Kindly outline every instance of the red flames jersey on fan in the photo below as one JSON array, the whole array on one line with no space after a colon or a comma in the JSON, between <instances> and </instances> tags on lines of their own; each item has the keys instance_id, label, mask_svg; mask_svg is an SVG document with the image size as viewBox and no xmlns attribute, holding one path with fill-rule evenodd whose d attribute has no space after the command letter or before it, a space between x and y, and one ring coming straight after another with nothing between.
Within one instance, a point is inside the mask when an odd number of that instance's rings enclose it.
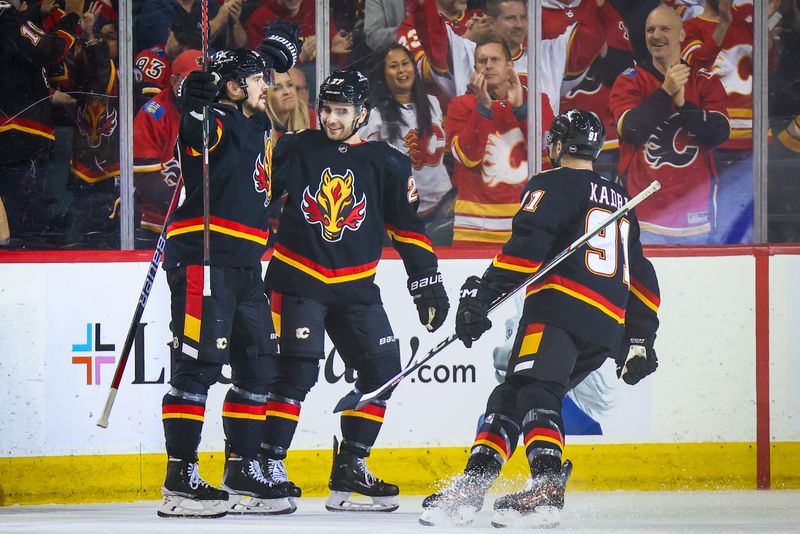
<instances>
[{"instance_id":1,"label":"red flames jersey on fan","mask_svg":"<svg viewBox=\"0 0 800 534\"><path fill-rule=\"evenodd\" d=\"M136 88L137 109L145 102L163 90L168 88L170 83L171 69L171 62L167 57L162 46L156 46L151 48L143 50L137 55L134 61L134 76Z\"/></svg>"},{"instance_id":2,"label":"red flames jersey on fan","mask_svg":"<svg viewBox=\"0 0 800 534\"><path fill-rule=\"evenodd\" d=\"M590 341L612 348L618 343L624 326L633 337L651 337L658 327L657 311L660 301L658 283L652 264L643 256L636 215L632 212L609 226L604 232L589 241L586 251L580 250L568 257L543 278L527 287L523 315L526 321L556 325ZM519 284L586 232L614 212L628 200L624 189L589 170L560 168L534 175L524 188L519 209L514 218L512 235L482 277L492 287L505 292Z\"/></svg>"},{"instance_id":3,"label":"red flames jersey on fan","mask_svg":"<svg viewBox=\"0 0 800 534\"><path fill-rule=\"evenodd\" d=\"M413 13L410 13L397 28L397 41L409 50L415 59L419 70L426 82L431 82L431 69L446 70L440 57L434 53L431 61L422 46L417 31ZM485 14L480 10L466 9L453 19L448 19L439 13L435 14L442 22L451 28L456 35L463 36L467 30L466 22L476 15L481 16Z\"/></svg>"},{"instance_id":4,"label":"red flames jersey on fan","mask_svg":"<svg viewBox=\"0 0 800 534\"><path fill-rule=\"evenodd\" d=\"M211 108L211 130L209 155L210 203L210 265L218 267L257 267L266 251L269 234L268 207L273 197L271 176L272 146L269 121L265 113L257 113L249 118L232 106L223 104L214 104ZM164 262L165 270L185 265L203 265L203 157L201 120L192 115L181 124L177 146L185 189L185 201L173 211L167 223Z\"/></svg>"},{"instance_id":5,"label":"red flames jersey on fan","mask_svg":"<svg viewBox=\"0 0 800 534\"><path fill-rule=\"evenodd\" d=\"M275 195L287 193L276 244L265 279L267 288L288 294L310 297L325 303L343 302L372 304L381 302L379 288L374 282L375 271L381 256L384 237L388 232L394 247L402 257L407 273L414 274L437 267L437 260L417 213L418 193L414 184L409 158L383 141L373 141L352 145L330 140L321 130L306 130L293 134L284 134L275 148Z\"/></svg>"},{"instance_id":6,"label":"red flames jersey on fan","mask_svg":"<svg viewBox=\"0 0 800 534\"><path fill-rule=\"evenodd\" d=\"M168 89L156 95L141 108L134 119L134 159L133 163L134 182L138 195L138 201L141 212L141 227L160 232L175 187L180 176L180 165L174 151L179 129L180 115L173 101L172 90Z\"/></svg>"},{"instance_id":7,"label":"red flames jersey on fan","mask_svg":"<svg viewBox=\"0 0 800 534\"><path fill-rule=\"evenodd\" d=\"M712 36L719 22L699 17L693 18L685 23L684 27L686 34L683 47L683 59L695 66L710 69L719 77L728 95L726 105L731 121L731 137L720 148L752 150L752 117L753 99L752 95L753 73L753 40L752 5L740 5L733 8L733 20L720 47L716 46Z\"/></svg>"},{"instance_id":8,"label":"red flames jersey on fan","mask_svg":"<svg viewBox=\"0 0 800 534\"><path fill-rule=\"evenodd\" d=\"M631 195L638 194L656 178L663 186L657 195L637 207L637 213L643 230L669 235L682 236L697 235L709 231L711 226L711 197L716 176L712 160L712 151L701 146L683 126L680 115L675 113L657 127L644 145L635 145L621 140L619 174L627 179L627 187ZM611 109L622 133L626 112L638 106L663 85L663 79L649 69L640 66L625 71L616 81L610 99ZM705 112L718 112L727 116L726 104L727 96L718 78L705 70L694 67L685 88L685 99Z\"/></svg>"},{"instance_id":9,"label":"red flames jersey on fan","mask_svg":"<svg viewBox=\"0 0 800 534\"><path fill-rule=\"evenodd\" d=\"M608 0L603 7L598 7L594 0L573 0L565 4L558 0L544 0L542 14L542 38L546 40L556 38L561 35L572 25L576 25L568 47L567 66L566 75L567 79L576 78L586 71L606 43L610 47L632 52L632 47L622 18Z\"/></svg>"},{"instance_id":10,"label":"red flames jersey on fan","mask_svg":"<svg viewBox=\"0 0 800 534\"><path fill-rule=\"evenodd\" d=\"M454 240L499 243L505 242L511 236L511 221L519 206L520 193L529 176L526 149L527 119L516 117L509 102L505 99L492 102L492 119L487 118L478 111L476 95L468 94L456 98L451 101L445 123L449 147L456 161L453 173L453 185L459 189L455 207Z\"/></svg>"}]
</instances>

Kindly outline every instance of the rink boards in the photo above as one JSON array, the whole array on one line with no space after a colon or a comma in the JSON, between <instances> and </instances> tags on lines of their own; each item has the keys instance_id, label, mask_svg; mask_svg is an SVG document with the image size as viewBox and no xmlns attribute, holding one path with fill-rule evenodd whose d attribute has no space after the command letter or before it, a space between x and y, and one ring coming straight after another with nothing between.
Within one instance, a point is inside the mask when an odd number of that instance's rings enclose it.
<instances>
[{"instance_id":1,"label":"rink boards","mask_svg":"<svg viewBox=\"0 0 800 534\"><path fill-rule=\"evenodd\" d=\"M793 335L800 324L796 303L800 298L800 257L795 249L728 247L682 251L650 250L662 286L661 326L656 346L661 364L657 373L635 388L616 380L610 362L576 401L602 428L602 435L568 435L565 454L575 462L572 489L638 489L800 487L800 392L793 385L800 382L800 351ZM142 255L60 255L52 262L24 254L0 256L0 406L0 503L85 502L158 498L165 460L159 405L169 376L168 288L160 271L107 430L95 427L148 265ZM380 477L399 484L404 494L427 493L435 480L461 470L488 392L497 382L491 354L506 345L507 325L513 327L516 303L511 302L493 316L494 328L468 351L456 343L399 386L390 403L371 466ZM324 494L330 465L331 441L340 424L331 407L351 388L352 377L329 345L318 383L303 406L300 424L287 464L292 477L310 495ZM451 332L458 287L468 275L482 273L489 259L441 259L441 268L453 308L443 329L431 335L421 327L406 288L402 261L386 258L379 266L377 280L405 362L411 358L414 336L424 352ZM216 385L209 396L201 452L201 472L213 483L221 477L223 435L219 412L227 386ZM525 474L524 455L520 449L507 470L513 479Z\"/></svg>"}]
</instances>

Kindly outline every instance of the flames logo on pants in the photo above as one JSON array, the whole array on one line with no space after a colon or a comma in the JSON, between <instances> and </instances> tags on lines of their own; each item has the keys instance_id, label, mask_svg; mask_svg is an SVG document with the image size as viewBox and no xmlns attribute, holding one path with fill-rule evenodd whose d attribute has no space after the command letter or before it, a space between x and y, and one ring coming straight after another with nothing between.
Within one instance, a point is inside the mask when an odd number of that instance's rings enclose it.
<instances>
[{"instance_id":1,"label":"flames logo on pants","mask_svg":"<svg viewBox=\"0 0 800 534\"><path fill-rule=\"evenodd\" d=\"M316 193L312 196L308 186L304 191L301 209L306 220L312 224L320 224L322 237L329 242L335 242L341 239L345 229L357 231L366 217L366 196L362 194L361 199L357 200L353 187L354 176L349 168L344 175L332 174L330 168L326 168L322 174L322 180Z\"/></svg>"}]
</instances>

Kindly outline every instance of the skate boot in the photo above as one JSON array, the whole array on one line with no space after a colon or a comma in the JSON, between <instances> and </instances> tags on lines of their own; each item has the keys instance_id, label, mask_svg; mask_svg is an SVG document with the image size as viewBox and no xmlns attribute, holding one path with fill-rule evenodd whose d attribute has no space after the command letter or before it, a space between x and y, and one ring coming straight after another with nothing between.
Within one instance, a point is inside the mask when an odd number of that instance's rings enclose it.
<instances>
[{"instance_id":1,"label":"skate boot","mask_svg":"<svg viewBox=\"0 0 800 534\"><path fill-rule=\"evenodd\" d=\"M159 517L213 518L224 517L227 513L229 496L227 492L211 486L204 481L199 475L197 461L184 460L170 457L168 460L167 471L162 491L164 498L163 502L156 512Z\"/></svg>"},{"instance_id":2,"label":"skate boot","mask_svg":"<svg viewBox=\"0 0 800 534\"><path fill-rule=\"evenodd\" d=\"M449 486L440 491L425 498L422 503L423 511L419 519L419 523L426 526L443 525L461 526L470 524L477 513L483 507L484 497L500 472L501 466L497 460L485 454L476 454L471 457L463 474L454 478Z\"/></svg>"},{"instance_id":3,"label":"skate boot","mask_svg":"<svg viewBox=\"0 0 800 534\"><path fill-rule=\"evenodd\" d=\"M399 507L397 500L399 492L398 486L384 482L373 475L366 466L366 459L349 453L340 451L338 441L334 436L334 451L332 471L329 481L330 496L326 502L326 509L330 511L375 512L392 512ZM354 494L371 498L371 502L360 502L349 499Z\"/></svg>"},{"instance_id":4,"label":"skate boot","mask_svg":"<svg viewBox=\"0 0 800 534\"><path fill-rule=\"evenodd\" d=\"M291 502L296 505L296 501L302 494L302 489L288 479L286 468L282 459L273 459L261 455L260 460L262 471L267 478L275 486L279 488L284 488Z\"/></svg>"},{"instance_id":5,"label":"skate boot","mask_svg":"<svg viewBox=\"0 0 800 534\"><path fill-rule=\"evenodd\" d=\"M553 528L560 524L560 513L563 508L565 488L572 471L572 464L568 459L562 466L560 472L534 476L523 491L498 498L494 504L495 512L491 522L494 527L501 527Z\"/></svg>"},{"instance_id":6,"label":"skate boot","mask_svg":"<svg viewBox=\"0 0 800 534\"><path fill-rule=\"evenodd\" d=\"M233 514L245 514L266 515L289 514L296 510L296 506L290 502L287 490L273 484L263 474L259 462L255 459L240 457L230 457L226 461L222 484L222 488L229 492L228 513Z\"/></svg>"}]
</instances>

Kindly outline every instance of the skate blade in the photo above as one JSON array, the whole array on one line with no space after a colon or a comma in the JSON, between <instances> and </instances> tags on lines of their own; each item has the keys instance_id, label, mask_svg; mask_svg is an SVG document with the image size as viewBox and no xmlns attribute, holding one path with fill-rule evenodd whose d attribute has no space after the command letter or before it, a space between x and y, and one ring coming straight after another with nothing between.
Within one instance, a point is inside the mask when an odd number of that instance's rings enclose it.
<instances>
[{"instance_id":1,"label":"skate blade","mask_svg":"<svg viewBox=\"0 0 800 534\"><path fill-rule=\"evenodd\" d=\"M289 498L269 499L262 499L246 495L236 494L231 494L227 503L227 513L233 515L282 515L294 513L297 508L295 504L291 502Z\"/></svg>"},{"instance_id":2,"label":"skate blade","mask_svg":"<svg viewBox=\"0 0 800 534\"><path fill-rule=\"evenodd\" d=\"M473 522L478 512L477 508L470 506L460 506L455 509L449 509L441 507L430 508L423 511L418 520L421 525L428 526L468 526Z\"/></svg>"},{"instance_id":3,"label":"skate blade","mask_svg":"<svg viewBox=\"0 0 800 534\"><path fill-rule=\"evenodd\" d=\"M554 506L539 506L530 514L524 515L515 510L511 509L496 510L491 522L492 526L498 528L504 528L508 527L517 528L531 528L544 529L557 527L560 523L560 510Z\"/></svg>"},{"instance_id":4,"label":"skate blade","mask_svg":"<svg viewBox=\"0 0 800 534\"><path fill-rule=\"evenodd\" d=\"M228 512L228 503L224 500L197 500L186 497L175 495L165 495L163 502L158 508L157 513L158 517L171 518L217 518L224 517Z\"/></svg>"},{"instance_id":5,"label":"skate blade","mask_svg":"<svg viewBox=\"0 0 800 534\"><path fill-rule=\"evenodd\" d=\"M357 501L351 499L352 493L346 492L332 491L325 504L327 510L333 512L393 512L399 508L399 504L397 500L397 496L385 497L371 497L355 494L358 498L371 499L371 502L367 501Z\"/></svg>"}]
</instances>

